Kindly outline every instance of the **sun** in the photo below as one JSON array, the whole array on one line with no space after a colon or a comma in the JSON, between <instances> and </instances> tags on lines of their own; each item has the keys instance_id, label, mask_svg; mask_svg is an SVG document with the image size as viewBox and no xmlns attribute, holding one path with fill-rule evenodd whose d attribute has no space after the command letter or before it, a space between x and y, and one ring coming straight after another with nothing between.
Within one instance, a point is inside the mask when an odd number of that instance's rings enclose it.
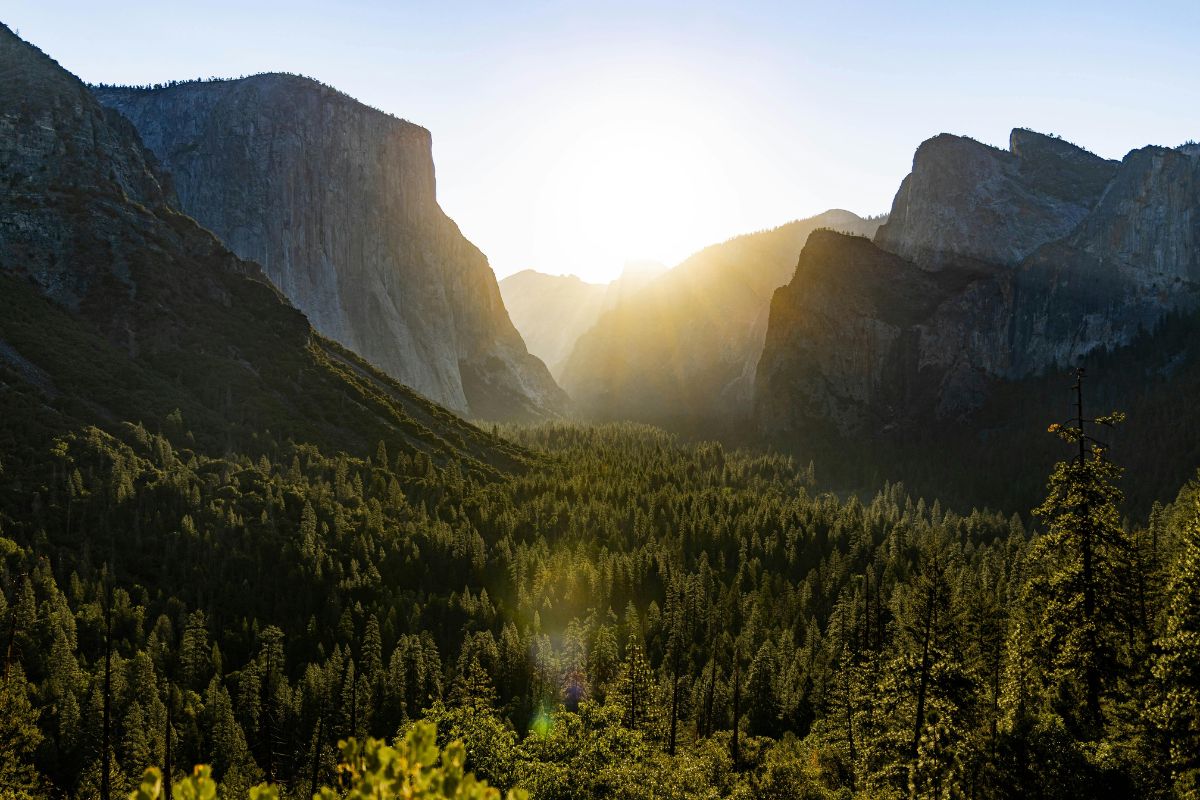
<instances>
[{"instance_id":1,"label":"sun","mask_svg":"<svg viewBox=\"0 0 1200 800\"><path fill-rule=\"evenodd\" d=\"M541 250L572 254L570 265L562 265L587 280L605 280L619 272L623 264L632 260L652 260L671 265L708 240L728 216L730 193L719 156L702 126L689 125L683 115L672 115L668 109L642 107L593 121L568 140L550 161L537 203L535 226Z\"/></svg>"}]
</instances>

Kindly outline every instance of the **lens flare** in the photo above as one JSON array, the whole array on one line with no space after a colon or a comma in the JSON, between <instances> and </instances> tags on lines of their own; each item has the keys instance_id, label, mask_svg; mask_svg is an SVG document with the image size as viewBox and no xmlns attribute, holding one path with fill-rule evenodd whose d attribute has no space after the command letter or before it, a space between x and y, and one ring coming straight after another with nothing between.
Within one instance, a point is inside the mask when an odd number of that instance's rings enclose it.
<instances>
[{"instance_id":1,"label":"lens flare","mask_svg":"<svg viewBox=\"0 0 1200 800\"><path fill-rule=\"evenodd\" d=\"M554 721L553 714L545 710L545 708L539 708L532 718L529 725L529 730L532 735L543 737L550 735L554 728Z\"/></svg>"}]
</instances>

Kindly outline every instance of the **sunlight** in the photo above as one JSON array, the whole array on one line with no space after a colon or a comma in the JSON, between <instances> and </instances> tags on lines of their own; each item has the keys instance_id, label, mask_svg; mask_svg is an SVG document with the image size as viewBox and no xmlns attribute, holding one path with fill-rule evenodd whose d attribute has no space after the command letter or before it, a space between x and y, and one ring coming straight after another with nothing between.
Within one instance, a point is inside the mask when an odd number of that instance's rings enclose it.
<instances>
[{"instance_id":1,"label":"sunlight","mask_svg":"<svg viewBox=\"0 0 1200 800\"><path fill-rule=\"evenodd\" d=\"M731 189L702 126L668 118L665 110L636 109L629 116L607 119L578 132L552 159L539 198L536 214L537 239L544 251L575 254L574 263L566 266L586 280L604 281L629 260L649 260L672 264L689 254L728 218Z\"/></svg>"}]
</instances>

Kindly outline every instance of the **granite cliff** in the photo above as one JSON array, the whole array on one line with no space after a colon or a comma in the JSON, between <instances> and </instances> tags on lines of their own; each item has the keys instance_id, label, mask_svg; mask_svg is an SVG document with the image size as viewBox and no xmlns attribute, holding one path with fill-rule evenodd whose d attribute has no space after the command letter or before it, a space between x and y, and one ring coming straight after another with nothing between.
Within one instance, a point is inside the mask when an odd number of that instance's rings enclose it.
<instances>
[{"instance_id":1,"label":"granite cliff","mask_svg":"<svg viewBox=\"0 0 1200 800\"><path fill-rule=\"evenodd\" d=\"M797 429L806 420L824 420L842 432L877 426L887 429L903 422L912 409L938 402L941 382L928 380L934 371L941 379L954 372L975 328L996 322L976 315L963 321L951 318L962 312L958 301L981 294L985 297L973 310L988 303L993 273L983 262L962 261L952 268L926 269L874 245L869 239L820 230L811 235L798 261L793 281L773 293L770 322L757 372L757 412L759 424L772 431ZM936 345L928 340L931 329L950 340Z\"/></svg>"},{"instance_id":2,"label":"granite cliff","mask_svg":"<svg viewBox=\"0 0 1200 800\"><path fill-rule=\"evenodd\" d=\"M385 441L393 453L422 453L438 461L501 467L522 460L514 449L421 397L323 336L268 282L257 264L240 258L180 209L169 179L125 117L100 105L85 85L36 48L0 26L0 312L0 442L24 441L37 430L48 448L56 435L99 428L119 437L184 423L193 446L223 454L233 441L258 450L285 439L366 455ZM18 461L30 454L5 447L5 461ZM37 502L37 491L26 491L22 502Z\"/></svg>"},{"instance_id":3,"label":"granite cliff","mask_svg":"<svg viewBox=\"0 0 1200 800\"><path fill-rule=\"evenodd\" d=\"M486 257L462 235L437 202L429 131L366 106L315 81L291 75L267 74L236 80L182 83L158 89L96 88L98 100L127 117L170 174L182 209L218 236L237 256L260 263L267 277L302 311L318 331L356 352L394 378L460 414L493 419L532 419L562 413L567 400L539 359L530 355L508 316Z\"/></svg>"},{"instance_id":4,"label":"granite cliff","mask_svg":"<svg viewBox=\"0 0 1200 800\"><path fill-rule=\"evenodd\" d=\"M887 221L876 234L876 242L885 250L928 266L937 266L944 259L965 256L1014 267L1040 245L1061 238L1073 230L1092 209L1115 171L1116 165L1064 141L1022 129L1013 130L1007 152L964 137L942 134L923 142L915 153L912 171L901 183Z\"/></svg>"},{"instance_id":5,"label":"granite cliff","mask_svg":"<svg viewBox=\"0 0 1200 800\"><path fill-rule=\"evenodd\" d=\"M1130 374L1157 382L1161 375L1143 372L1148 359L1121 358L1133 345L1155 354L1165 375L1196 355L1179 344L1178 332L1200 305L1200 158L1192 148L1142 147L1118 162L1103 160L1063 141L1018 128L1005 152L959 137L941 135L921 144L888 218L872 241L826 232L810 237L789 284L775 292L755 387L755 417L759 430L768 436L831 437L845 455L856 441L876 453L900 441L973 440L976 430L1006 430L1020 418L1024 437L1032 429L1022 414L1042 377L1103 358L1117 359L1127 374L1108 377L1126 388L1136 385ZM1134 413L1149 400L1141 391L1110 396L1114 403ZM1168 437L1159 452L1180 450ZM1170 322L1171 336L1154 338Z\"/></svg>"}]
</instances>

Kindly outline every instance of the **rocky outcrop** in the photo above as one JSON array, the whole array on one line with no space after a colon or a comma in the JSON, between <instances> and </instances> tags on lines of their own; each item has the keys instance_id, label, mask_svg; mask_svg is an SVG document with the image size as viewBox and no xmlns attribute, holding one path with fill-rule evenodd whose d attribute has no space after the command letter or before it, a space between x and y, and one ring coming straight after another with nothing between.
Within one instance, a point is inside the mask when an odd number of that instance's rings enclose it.
<instances>
[{"instance_id":1,"label":"rocky outcrop","mask_svg":"<svg viewBox=\"0 0 1200 800\"><path fill-rule=\"evenodd\" d=\"M542 363L530 354L507 316L494 276L484 255L465 238L437 204L429 131L371 108L310 79L269 73L239 80L184 83L154 90L97 88L96 97L128 118L171 175L182 208L242 257L261 264L268 278L306 315L318 331L355 351L392 376L458 413L485 418L534 418L561 413L567 400Z\"/></svg>"},{"instance_id":2,"label":"rocky outcrop","mask_svg":"<svg viewBox=\"0 0 1200 800\"><path fill-rule=\"evenodd\" d=\"M751 413L755 371L765 338L772 291L787 282L810 233L826 227L861 234L873 233L880 221L863 219L847 211L833 210L809 219L792 222L779 228L741 236L700 251L602 315L593 328L580 337L562 370L561 381L583 416L600 419L630 419L694 427L697 423L720 424L747 419Z\"/></svg>"},{"instance_id":3,"label":"rocky outcrop","mask_svg":"<svg viewBox=\"0 0 1200 800\"><path fill-rule=\"evenodd\" d=\"M1060 140L1018 128L1012 132L1008 152L963 137L941 134L922 143L915 154L912 171L902 182L886 224L880 227L874 241L883 249L934 268L945 259L965 256L1014 267L1041 245L1059 239L1075 228L1094 206L1115 171L1117 165Z\"/></svg>"},{"instance_id":4,"label":"rocky outcrop","mask_svg":"<svg viewBox=\"0 0 1200 800\"><path fill-rule=\"evenodd\" d=\"M796 430L806 424L830 424L842 435L900 429L913 422L958 418L981 406L996 386L1076 363L1091 353L1123 347L1173 312L1192 310L1200 298L1200 159L1186 149L1147 148L1132 152L1121 162L1107 162L1062 141L1017 129L1007 153L963 138L942 135L922 144L897 195L891 216L872 242L826 235L809 241L790 284L776 293L756 386L756 416L764 431Z\"/></svg>"}]
</instances>

